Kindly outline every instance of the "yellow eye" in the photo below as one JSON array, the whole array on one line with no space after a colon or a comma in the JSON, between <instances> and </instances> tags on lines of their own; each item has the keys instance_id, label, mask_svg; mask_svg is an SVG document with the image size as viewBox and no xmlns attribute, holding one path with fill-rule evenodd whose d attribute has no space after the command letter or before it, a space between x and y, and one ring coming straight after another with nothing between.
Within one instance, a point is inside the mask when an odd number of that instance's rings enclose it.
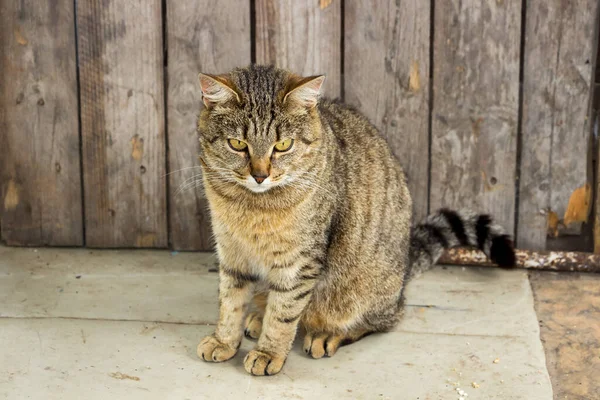
<instances>
[{"instance_id":1,"label":"yellow eye","mask_svg":"<svg viewBox=\"0 0 600 400\"><path fill-rule=\"evenodd\" d=\"M247 149L247 145L245 142L235 139L228 139L229 146L234 150L239 151L243 151Z\"/></svg>"},{"instance_id":2,"label":"yellow eye","mask_svg":"<svg viewBox=\"0 0 600 400\"><path fill-rule=\"evenodd\" d=\"M276 143L274 147L276 151L282 152L287 151L291 148L294 142L294 140L292 139L286 139L277 143Z\"/></svg>"}]
</instances>

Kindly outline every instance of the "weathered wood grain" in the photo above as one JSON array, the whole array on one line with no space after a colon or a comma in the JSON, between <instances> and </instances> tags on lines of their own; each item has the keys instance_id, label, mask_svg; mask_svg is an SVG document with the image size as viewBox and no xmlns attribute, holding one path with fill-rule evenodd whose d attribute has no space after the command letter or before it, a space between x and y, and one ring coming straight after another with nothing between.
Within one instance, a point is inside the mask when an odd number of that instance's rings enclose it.
<instances>
[{"instance_id":1,"label":"weathered wood grain","mask_svg":"<svg viewBox=\"0 0 600 400\"><path fill-rule=\"evenodd\" d=\"M345 20L344 89L346 102L355 106L373 122L387 139L394 153L404 167L413 199L414 216L417 221L424 217L428 210L428 152L429 100L430 2L418 0L400 1L378 1L350 0L345 2Z\"/></svg>"},{"instance_id":2,"label":"weathered wood grain","mask_svg":"<svg viewBox=\"0 0 600 400\"><path fill-rule=\"evenodd\" d=\"M571 196L577 188L584 188L588 180L588 153L590 142L590 126L587 122L593 85L594 47L597 42L595 37L598 7L598 2L594 0L528 0L526 14L526 29L524 63L522 136L519 214L517 238L519 247L530 249L545 249L547 232L547 215L553 216L563 223Z\"/></svg>"},{"instance_id":3,"label":"weathered wood grain","mask_svg":"<svg viewBox=\"0 0 600 400\"><path fill-rule=\"evenodd\" d=\"M256 62L262 64L273 64L279 67L286 68L304 76L323 74L327 76L323 93L329 97L339 97L341 85L341 0L325 1L256 0L255 6L256 14Z\"/></svg>"},{"instance_id":4,"label":"weathered wood grain","mask_svg":"<svg viewBox=\"0 0 600 400\"><path fill-rule=\"evenodd\" d=\"M78 39L80 70L80 92L87 245L94 247L167 247L164 114L162 29L160 0L144 2L125 2L113 0L79 0L77 4Z\"/></svg>"},{"instance_id":5,"label":"weathered wood grain","mask_svg":"<svg viewBox=\"0 0 600 400\"><path fill-rule=\"evenodd\" d=\"M486 0L479 2L472 2L437 0L435 4L433 96L431 174L431 209L446 206L454 208L466 207L492 214L511 234L514 228L517 128L519 97L519 65L521 17L521 1Z\"/></svg>"},{"instance_id":6,"label":"weathered wood grain","mask_svg":"<svg viewBox=\"0 0 600 400\"><path fill-rule=\"evenodd\" d=\"M196 131L196 119L202 105L201 94L197 79L199 72L212 73L223 73L235 67L248 65L251 61L250 28L250 15L249 2L240 2L233 0L222 0L218 2L204 0L193 2L167 2L168 84L168 123L170 184L169 197L169 213L172 245L175 249L188 250L211 250L211 229L207 201L201 189L201 182L198 158L198 137Z\"/></svg>"},{"instance_id":7,"label":"weathered wood grain","mask_svg":"<svg viewBox=\"0 0 600 400\"><path fill-rule=\"evenodd\" d=\"M12 245L36 245L78 246L83 244L82 216L76 68L76 52L74 36L74 7L72 1L60 0L4 1L0 9L0 216L3 240Z\"/></svg>"}]
</instances>

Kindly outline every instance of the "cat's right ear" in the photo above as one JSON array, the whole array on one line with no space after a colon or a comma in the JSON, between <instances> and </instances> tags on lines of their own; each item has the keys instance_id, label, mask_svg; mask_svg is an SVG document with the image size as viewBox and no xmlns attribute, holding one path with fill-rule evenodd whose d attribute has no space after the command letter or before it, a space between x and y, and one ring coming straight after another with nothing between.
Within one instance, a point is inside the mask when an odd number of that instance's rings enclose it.
<instances>
[{"instance_id":1,"label":"cat's right ear","mask_svg":"<svg viewBox=\"0 0 600 400\"><path fill-rule=\"evenodd\" d=\"M203 100L206 107L210 109L219 104L223 104L235 98L239 102L239 97L235 90L231 87L229 82L224 77L200 73L198 77L200 88L202 92Z\"/></svg>"},{"instance_id":2,"label":"cat's right ear","mask_svg":"<svg viewBox=\"0 0 600 400\"><path fill-rule=\"evenodd\" d=\"M306 108L312 108L316 106L320 95L321 88L325 79L325 75L321 75L317 76L313 76L299 79L293 83L293 87L285 96L283 102L291 102Z\"/></svg>"}]
</instances>

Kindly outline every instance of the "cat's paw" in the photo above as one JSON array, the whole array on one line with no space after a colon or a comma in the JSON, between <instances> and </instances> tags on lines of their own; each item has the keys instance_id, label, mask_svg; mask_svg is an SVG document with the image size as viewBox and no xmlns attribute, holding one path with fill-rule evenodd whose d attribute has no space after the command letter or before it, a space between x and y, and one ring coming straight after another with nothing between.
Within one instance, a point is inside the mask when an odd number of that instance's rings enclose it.
<instances>
[{"instance_id":1,"label":"cat's paw","mask_svg":"<svg viewBox=\"0 0 600 400\"><path fill-rule=\"evenodd\" d=\"M254 339L258 339L261 333L262 329L262 320L263 318L261 314L256 312L252 312L246 317L245 324L245 332L244 330L246 336Z\"/></svg>"},{"instance_id":2,"label":"cat's paw","mask_svg":"<svg viewBox=\"0 0 600 400\"><path fill-rule=\"evenodd\" d=\"M278 356L262 351L254 349L248 353L244 360L244 366L247 372L253 375L259 376L268 375L276 375L282 368L286 358Z\"/></svg>"},{"instance_id":3,"label":"cat's paw","mask_svg":"<svg viewBox=\"0 0 600 400\"><path fill-rule=\"evenodd\" d=\"M208 362L222 362L231 359L237 352L239 345L235 347L232 347L219 341L215 336L211 335L204 338L199 344L197 348L197 353L199 357Z\"/></svg>"},{"instance_id":4,"label":"cat's paw","mask_svg":"<svg viewBox=\"0 0 600 400\"><path fill-rule=\"evenodd\" d=\"M339 335L333 335L325 333L321 333L311 334L307 333L304 340L303 350L307 354L318 360L326 355L329 357L333 356L344 340L345 338Z\"/></svg>"}]
</instances>

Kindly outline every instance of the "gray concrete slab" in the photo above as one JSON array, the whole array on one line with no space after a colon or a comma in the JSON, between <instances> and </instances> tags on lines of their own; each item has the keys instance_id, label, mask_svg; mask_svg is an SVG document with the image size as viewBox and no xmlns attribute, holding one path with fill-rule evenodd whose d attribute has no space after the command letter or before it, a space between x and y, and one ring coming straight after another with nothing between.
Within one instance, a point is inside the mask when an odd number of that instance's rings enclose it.
<instances>
[{"instance_id":1,"label":"gray concrete slab","mask_svg":"<svg viewBox=\"0 0 600 400\"><path fill-rule=\"evenodd\" d=\"M427 273L424 277L415 280L408 285L406 293L407 301L406 317L399 326L400 330L409 331L472 335L513 336L539 336L539 325L537 319L532 317L533 297L526 270L505 270L490 268L442 267L438 266L434 271Z\"/></svg>"},{"instance_id":2,"label":"gray concrete slab","mask_svg":"<svg viewBox=\"0 0 600 400\"><path fill-rule=\"evenodd\" d=\"M0 246L0 316L61 317L195 323L214 322L217 318L217 289L218 275L216 271L216 258L210 253L200 253L138 250L122 251L114 250L60 249L17 249Z\"/></svg>"},{"instance_id":3,"label":"gray concrete slab","mask_svg":"<svg viewBox=\"0 0 600 400\"><path fill-rule=\"evenodd\" d=\"M407 316L394 332L370 336L341 350L331 359L311 360L296 345L281 375L259 378L248 376L242 366L242 358L254 344L245 339L239 354L226 364L210 364L199 361L194 351L199 339L213 330L216 316L216 274L208 270L214 267L214 258L202 254L153 251L96 251L53 249L12 249L0 247L0 369L0 399L164 399L257 398L459 399L458 387L469 395L465 399L552 399L552 394L527 275L521 271L451 267L434 269L411 283L407 289Z\"/></svg>"}]
</instances>

